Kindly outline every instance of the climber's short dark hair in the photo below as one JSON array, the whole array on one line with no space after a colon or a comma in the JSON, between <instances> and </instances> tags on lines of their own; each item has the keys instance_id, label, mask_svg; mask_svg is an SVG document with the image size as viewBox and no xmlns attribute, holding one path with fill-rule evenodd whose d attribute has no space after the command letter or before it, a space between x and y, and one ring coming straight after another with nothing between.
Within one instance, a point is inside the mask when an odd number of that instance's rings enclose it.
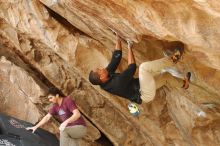
<instances>
[{"instance_id":1,"label":"climber's short dark hair","mask_svg":"<svg viewBox=\"0 0 220 146\"><path fill-rule=\"evenodd\" d=\"M61 92L61 91L54 87L50 87L48 91L50 92L48 93L54 96L58 95L56 94L60 95L60 97L65 95Z\"/></svg>"},{"instance_id":2,"label":"climber's short dark hair","mask_svg":"<svg viewBox=\"0 0 220 146\"><path fill-rule=\"evenodd\" d=\"M98 73L93 71L90 71L89 76L89 81L94 85L100 85L102 83L100 79L100 77Z\"/></svg>"}]
</instances>

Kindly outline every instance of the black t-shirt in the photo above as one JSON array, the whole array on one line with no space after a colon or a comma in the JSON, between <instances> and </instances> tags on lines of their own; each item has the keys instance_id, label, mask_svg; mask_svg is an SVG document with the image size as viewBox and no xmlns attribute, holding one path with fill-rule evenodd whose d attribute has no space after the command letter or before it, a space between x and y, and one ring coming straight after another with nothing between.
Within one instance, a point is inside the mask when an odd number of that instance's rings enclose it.
<instances>
[{"instance_id":1,"label":"black t-shirt","mask_svg":"<svg viewBox=\"0 0 220 146\"><path fill-rule=\"evenodd\" d=\"M119 64L122 57L122 52L121 50L117 50L113 52L113 53L111 61L106 68L108 70L110 79L105 83L100 85L101 88L111 93L122 97L127 98L131 100L135 100L138 95L139 97L139 90L140 86L139 83L139 79L133 77L135 73L136 69L136 64L130 64L126 70L125 70L121 73L115 73L115 71L117 68Z\"/></svg>"}]
</instances>

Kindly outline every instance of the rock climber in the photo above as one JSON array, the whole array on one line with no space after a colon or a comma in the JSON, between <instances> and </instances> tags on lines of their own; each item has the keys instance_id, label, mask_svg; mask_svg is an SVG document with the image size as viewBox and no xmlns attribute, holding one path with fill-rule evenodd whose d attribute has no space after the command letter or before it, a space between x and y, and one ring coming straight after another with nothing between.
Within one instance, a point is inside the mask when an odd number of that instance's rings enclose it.
<instances>
[{"instance_id":1,"label":"rock climber","mask_svg":"<svg viewBox=\"0 0 220 146\"><path fill-rule=\"evenodd\" d=\"M113 51L112 57L110 62L106 68L97 68L89 73L89 81L94 85L99 85L103 89L108 92L130 100L131 101L141 105L143 99L144 102L149 102L153 100L156 94L156 90L167 83L171 80L175 79L171 74L167 73L161 73L161 69L172 66L178 62L181 57L183 53L183 47L178 47L173 50L175 50L173 54L157 60L144 62L140 65L139 70L139 78L133 78L137 67L133 53L132 46L132 42L128 40L128 66L123 72L119 73L114 73L118 66L122 57L122 49L121 42L122 38L116 33L117 39L114 52ZM189 85L190 76L185 76L183 88L187 89Z\"/></svg>"}]
</instances>

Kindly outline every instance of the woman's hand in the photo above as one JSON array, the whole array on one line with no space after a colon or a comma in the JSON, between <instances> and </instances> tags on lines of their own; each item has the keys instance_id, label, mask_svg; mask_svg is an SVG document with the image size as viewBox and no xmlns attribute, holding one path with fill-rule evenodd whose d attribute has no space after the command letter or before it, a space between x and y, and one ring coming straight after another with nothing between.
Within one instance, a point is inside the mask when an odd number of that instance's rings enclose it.
<instances>
[{"instance_id":1,"label":"woman's hand","mask_svg":"<svg viewBox=\"0 0 220 146\"><path fill-rule=\"evenodd\" d=\"M35 126L31 127L27 127L26 130L32 130L32 134L33 133L36 131L37 127Z\"/></svg>"},{"instance_id":2,"label":"woman's hand","mask_svg":"<svg viewBox=\"0 0 220 146\"><path fill-rule=\"evenodd\" d=\"M65 129L68 123L69 122L65 121L60 125L59 130L62 131Z\"/></svg>"}]
</instances>

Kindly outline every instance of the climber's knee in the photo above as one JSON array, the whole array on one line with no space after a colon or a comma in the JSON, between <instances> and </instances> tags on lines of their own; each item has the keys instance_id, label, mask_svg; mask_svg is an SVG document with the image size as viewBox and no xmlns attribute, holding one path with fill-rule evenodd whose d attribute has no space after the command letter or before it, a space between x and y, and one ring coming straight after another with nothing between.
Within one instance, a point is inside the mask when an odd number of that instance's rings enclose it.
<instances>
[{"instance_id":1,"label":"climber's knee","mask_svg":"<svg viewBox=\"0 0 220 146\"><path fill-rule=\"evenodd\" d=\"M149 63L151 62L143 62L145 63L141 63L139 67L139 72L142 73L147 72L151 72L152 68L151 64Z\"/></svg>"}]
</instances>

